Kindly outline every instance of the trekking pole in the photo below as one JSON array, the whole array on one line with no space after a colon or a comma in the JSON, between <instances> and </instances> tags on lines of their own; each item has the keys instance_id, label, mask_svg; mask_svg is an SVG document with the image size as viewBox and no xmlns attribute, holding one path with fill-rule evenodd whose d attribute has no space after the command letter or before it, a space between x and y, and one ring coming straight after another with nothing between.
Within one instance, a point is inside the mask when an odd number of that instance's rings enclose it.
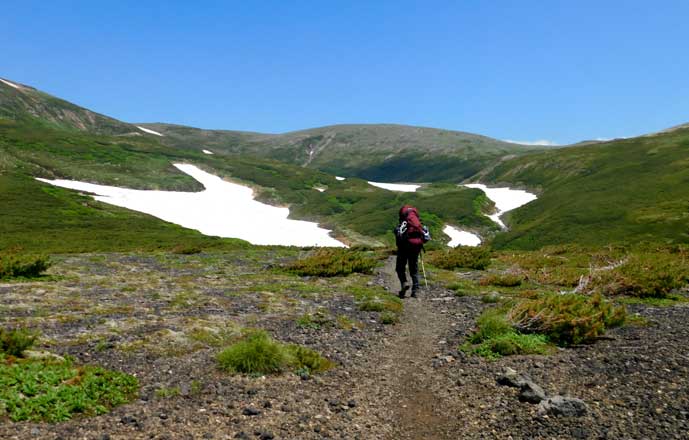
<instances>
[{"instance_id":1,"label":"trekking pole","mask_svg":"<svg viewBox=\"0 0 689 440\"><path fill-rule=\"evenodd\" d=\"M420 259L422 268L422 272L424 277L425 287L428 288L428 285L425 270L423 259L423 255L422 257L423 251L420 255Z\"/></svg>"}]
</instances>

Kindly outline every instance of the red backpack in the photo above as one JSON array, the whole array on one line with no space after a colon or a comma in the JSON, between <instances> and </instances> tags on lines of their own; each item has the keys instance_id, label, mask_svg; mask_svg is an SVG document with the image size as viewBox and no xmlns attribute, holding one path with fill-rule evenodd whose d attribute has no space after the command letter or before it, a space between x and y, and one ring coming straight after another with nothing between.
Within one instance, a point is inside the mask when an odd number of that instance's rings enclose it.
<instances>
[{"instance_id":1,"label":"red backpack","mask_svg":"<svg viewBox=\"0 0 689 440\"><path fill-rule=\"evenodd\" d=\"M396 229L396 233L398 240L405 241L410 245L414 247L420 247L428 240L426 239L427 233L419 218L418 210L414 207L409 205L404 205L399 212L399 217L400 225Z\"/></svg>"}]
</instances>

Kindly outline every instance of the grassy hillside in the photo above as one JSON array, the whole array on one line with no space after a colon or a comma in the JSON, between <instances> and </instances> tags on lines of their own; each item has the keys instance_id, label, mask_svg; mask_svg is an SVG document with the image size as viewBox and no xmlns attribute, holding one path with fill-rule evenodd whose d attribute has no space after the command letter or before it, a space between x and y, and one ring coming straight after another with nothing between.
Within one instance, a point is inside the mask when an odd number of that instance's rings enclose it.
<instances>
[{"instance_id":1,"label":"grassy hillside","mask_svg":"<svg viewBox=\"0 0 689 440\"><path fill-rule=\"evenodd\" d=\"M541 148L512 144L487 137L463 132L391 124L353 125L336 125L275 135L233 131L207 130L168 124L141 124L166 135L160 141L175 147L189 149L209 149L217 153L238 153L270 158L293 164L315 168L335 175L354 176L370 180L395 181L460 181L474 174L496 160L507 155L541 150Z\"/></svg>"},{"instance_id":2,"label":"grassy hillside","mask_svg":"<svg viewBox=\"0 0 689 440\"><path fill-rule=\"evenodd\" d=\"M16 87L0 80L0 118L36 123L50 127L84 131L98 134L141 135L142 131L134 126L97 113L45 93L31 87L7 80Z\"/></svg>"},{"instance_id":3,"label":"grassy hillside","mask_svg":"<svg viewBox=\"0 0 689 440\"><path fill-rule=\"evenodd\" d=\"M485 179L492 182L528 187L540 191L539 199L509 215L511 231L496 237L494 244L498 247L534 249L544 245L571 242L587 245L642 242L689 243L689 128L679 128L672 131L649 136L545 152L505 161L486 175Z\"/></svg>"},{"instance_id":4,"label":"grassy hillside","mask_svg":"<svg viewBox=\"0 0 689 440\"><path fill-rule=\"evenodd\" d=\"M116 250L168 247L181 243L215 246L219 244L198 234L144 215L98 203L70 191L57 189L35 181L32 177L65 178L132 188L195 191L202 189L202 185L171 166L176 162L193 163L211 172L255 187L260 200L274 204L291 206L291 218L317 221L334 230L337 236L351 243L379 245L391 241L397 210L404 202L417 204L439 240L447 239L440 232L444 223L462 224L485 233L495 228L481 213L492 206L480 191L437 183L415 194L396 193L373 187L359 179L336 180L334 176L314 170L270 160L236 155L206 155L193 150L181 150L162 145L155 136L124 137L118 136L99 136L83 132L50 128L40 124L0 119L0 193L3 209L0 225L0 248L18 246L34 250L41 248L48 251ZM326 188L325 192L317 192L316 188Z\"/></svg>"}]
</instances>

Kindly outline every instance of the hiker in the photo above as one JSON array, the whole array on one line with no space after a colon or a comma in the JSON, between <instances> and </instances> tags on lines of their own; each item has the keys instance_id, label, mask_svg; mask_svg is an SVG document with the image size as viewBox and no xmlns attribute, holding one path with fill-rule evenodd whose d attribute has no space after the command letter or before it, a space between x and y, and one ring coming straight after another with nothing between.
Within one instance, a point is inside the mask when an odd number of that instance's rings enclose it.
<instances>
[{"instance_id":1,"label":"hiker","mask_svg":"<svg viewBox=\"0 0 689 440\"><path fill-rule=\"evenodd\" d=\"M430 234L425 226L423 226L419 217L418 211L415 207L408 205L403 205L399 212L399 224L394 230L396 238L397 249L396 272L399 278L401 286L398 296L404 298L409 287L406 275L406 267L408 263L412 284L412 288L411 297L416 298L419 290L418 265L419 253L422 251L424 243L430 240Z\"/></svg>"}]
</instances>

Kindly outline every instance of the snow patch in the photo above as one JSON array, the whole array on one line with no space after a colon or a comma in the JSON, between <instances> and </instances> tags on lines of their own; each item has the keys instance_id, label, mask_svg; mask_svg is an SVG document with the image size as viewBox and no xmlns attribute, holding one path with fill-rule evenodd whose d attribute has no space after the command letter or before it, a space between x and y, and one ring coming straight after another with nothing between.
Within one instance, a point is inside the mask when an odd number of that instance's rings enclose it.
<instances>
[{"instance_id":1,"label":"snow patch","mask_svg":"<svg viewBox=\"0 0 689 440\"><path fill-rule=\"evenodd\" d=\"M346 247L346 245L331 237L328 230L319 227L317 223L288 219L289 209L276 207L255 201L253 192L250 188L229 182L189 164L173 164L176 168L189 175L204 185L205 189L199 192L183 192L136 190L67 180L37 179L48 184L96 194L95 199L110 204L146 213L181 226L197 230L206 235L244 239L254 244L263 245L319 246Z\"/></svg>"},{"instance_id":2,"label":"snow patch","mask_svg":"<svg viewBox=\"0 0 689 440\"><path fill-rule=\"evenodd\" d=\"M209 155L213 155L215 154L211 151L204 149L201 151L205 154Z\"/></svg>"},{"instance_id":3,"label":"snow patch","mask_svg":"<svg viewBox=\"0 0 689 440\"><path fill-rule=\"evenodd\" d=\"M9 81L2 79L0 79L0 83L1 82L7 85L16 89L21 90L21 87Z\"/></svg>"},{"instance_id":4,"label":"snow patch","mask_svg":"<svg viewBox=\"0 0 689 440\"><path fill-rule=\"evenodd\" d=\"M406 184L382 183L369 181L368 183L373 186L392 191L407 192L415 192L422 185Z\"/></svg>"},{"instance_id":5,"label":"snow patch","mask_svg":"<svg viewBox=\"0 0 689 440\"><path fill-rule=\"evenodd\" d=\"M514 144L534 146L558 146L561 144L549 140L543 139L532 141L523 141L515 140L505 139L502 141Z\"/></svg>"},{"instance_id":6,"label":"snow patch","mask_svg":"<svg viewBox=\"0 0 689 440\"><path fill-rule=\"evenodd\" d=\"M319 187L314 187L314 189L320 192L324 192L325 190L325 188Z\"/></svg>"},{"instance_id":7,"label":"snow patch","mask_svg":"<svg viewBox=\"0 0 689 440\"><path fill-rule=\"evenodd\" d=\"M446 225L442 231L452 239L448 244L448 246L453 247L460 245L466 246L470 246L474 247L480 245L481 239L478 235L465 231L459 230L452 226Z\"/></svg>"},{"instance_id":8,"label":"snow patch","mask_svg":"<svg viewBox=\"0 0 689 440\"><path fill-rule=\"evenodd\" d=\"M338 176L335 176L336 180L341 181L345 180L346 178Z\"/></svg>"},{"instance_id":9,"label":"snow patch","mask_svg":"<svg viewBox=\"0 0 689 440\"><path fill-rule=\"evenodd\" d=\"M160 133L153 130L149 129L139 126L136 127L147 133L163 137L163 134Z\"/></svg>"},{"instance_id":10,"label":"snow patch","mask_svg":"<svg viewBox=\"0 0 689 440\"><path fill-rule=\"evenodd\" d=\"M465 187L480 189L486 194L486 196L494 202L498 212L488 216L490 218L504 229L506 229L506 225L502 222L500 218L504 213L522 206L536 199L536 195L523 190L513 190L508 187L490 188L482 184L466 184Z\"/></svg>"}]
</instances>

